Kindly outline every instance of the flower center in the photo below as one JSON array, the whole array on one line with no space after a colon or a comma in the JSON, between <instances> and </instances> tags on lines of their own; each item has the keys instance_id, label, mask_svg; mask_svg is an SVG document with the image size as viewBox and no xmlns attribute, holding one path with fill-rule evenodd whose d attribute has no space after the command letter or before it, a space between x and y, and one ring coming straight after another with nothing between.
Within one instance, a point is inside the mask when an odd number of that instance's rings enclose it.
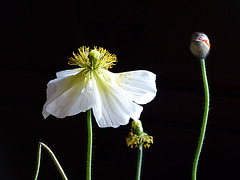
<instances>
[{"instance_id":1,"label":"flower center","mask_svg":"<svg viewBox=\"0 0 240 180\"><path fill-rule=\"evenodd\" d=\"M69 62L67 63L70 65L77 65L83 68L84 68L84 74L89 72L95 70L103 68L107 70L112 67L117 60L116 55L114 54L109 53L106 49L104 49L101 47L97 48L95 45L94 49L90 50L89 51L89 47L88 47L83 46L78 49L79 53L75 54L73 51L74 58L71 57Z\"/></svg>"},{"instance_id":2,"label":"flower center","mask_svg":"<svg viewBox=\"0 0 240 180\"><path fill-rule=\"evenodd\" d=\"M99 51L95 50L91 50L89 54L88 55L89 60L92 65L93 70L94 69L98 66L99 63L99 59L100 55Z\"/></svg>"}]
</instances>

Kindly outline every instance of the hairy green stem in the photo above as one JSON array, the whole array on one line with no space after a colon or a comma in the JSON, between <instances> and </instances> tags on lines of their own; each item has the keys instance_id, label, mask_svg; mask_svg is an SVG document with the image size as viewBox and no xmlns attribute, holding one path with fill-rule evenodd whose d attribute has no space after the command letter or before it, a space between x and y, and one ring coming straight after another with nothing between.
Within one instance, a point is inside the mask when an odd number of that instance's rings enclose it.
<instances>
[{"instance_id":1,"label":"hairy green stem","mask_svg":"<svg viewBox=\"0 0 240 180\"><path fill-rule=\"evenodd\" d=\"M40 141L38 148L38 153L37 164L37 168L35 178L35 180L37 180L40 168L41 152L41 147L44 147L50 155L54 162L61 175L63 179L64 180L68 180L68 179L63 170L55 155L54 154L48 146L41 142Z\"/></svg>"},{"instance_id":2,"label":"hairy green stem","mask_svg":"<svg viewBox=\"0 0 240 180\"><path fill-rule=\"evenodd\" d=\"M209 91L207 77L205 64L205 60L203 58L201 61L201 65L203 81L204 86L205 98L205 103L203 119L201 131L197 148L194 160L192 174L192 180L196 180L197 178L197 168L200 155L203 144L204 139L206 130L208 116L209 106Z\"/></svg>"},{"instance_id":3,"label":"hairy green stem","mask_svg":"<svg viewBox=\"0 0 240 180\"><path fill-rule=\"evenodd\" d=\"M87 153L87 160L86 175L86 180L91 180L91 167L92 151L92 127L91 114L91 110L90 108L87 112L87 121L88 137Z\"/></svg>"},{"instance_id":4,"label":"hairy green stem","mask_svg":"<svg viewBox=\"0 0 240 180\"><path fill-rule=\"evenodd\" d=\"M137 169L136 174L136 180L140 180L141 174L142 159L143 149L143 145L141 144L140 146L139 144L138 155Z\"/></svg>"}]
</instances>

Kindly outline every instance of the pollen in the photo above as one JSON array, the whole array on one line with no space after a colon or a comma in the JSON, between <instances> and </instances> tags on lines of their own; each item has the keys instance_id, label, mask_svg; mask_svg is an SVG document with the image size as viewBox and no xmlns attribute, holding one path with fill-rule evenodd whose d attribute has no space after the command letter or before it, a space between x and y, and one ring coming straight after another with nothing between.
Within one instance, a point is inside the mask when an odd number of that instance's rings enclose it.
<instances>
[{"instance_id":1,"label":"pollen","mask_svg":"<svg viewBox=\"0 0 240 180\"><path fill-rule=\"evenodd\" d=\"M102 68L107 70L111 68L113 68L112 67L117 60L116 55L114 54L109 53L107 50L101 47L94 46L94 48L90 50L90 48L88 47L83 46L79 48L78 49L78 53L74 53L73 51L73 56L75 57L70 57L68 63L70 65L77 65L86 70L86 72L92 71L93 70L100 69Z\"/></svg>"},{"instance_id":2,"label":"pollen","mask_svg":"<svg viewBox=\"0 0 240 180\"><path fill-rule=\"evenodd\" d=\"M127 138L126 139L126 143L128 147L130 146L131 148L136 147L134 148L139 148L141 151L142 144L144 148L149 148L151 143L152 145L153 143L153 137L148 135L149 134L145 133L144 132L139 135L135 134L133 129L132 128Z\"/></svg>"}]
</instances>

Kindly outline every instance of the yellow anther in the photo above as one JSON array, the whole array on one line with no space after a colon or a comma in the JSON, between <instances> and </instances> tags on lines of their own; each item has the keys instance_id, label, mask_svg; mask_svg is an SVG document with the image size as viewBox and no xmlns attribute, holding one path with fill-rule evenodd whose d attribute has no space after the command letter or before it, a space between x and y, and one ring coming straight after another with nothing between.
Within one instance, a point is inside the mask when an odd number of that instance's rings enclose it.
<instances>
[{"instance_id":1,"label":"yellow anther","mask_svg":"<svg viewBox=\"0 0 240 180\"><path fill-rule=\"evenodd\" d=\"M87 71L92 71L96 69L100 69L103 68L107 70L111 68L117 60L116 55L112 54L110 54L107 50L102 48L103 47L96 48L98 47L94 46L94 49L90 51L89 49L91 48L83 46L79 48L78 49L79 52L75 54L73 51L73 54L74 58L69 58L69 60L68 64L71 65L77 65L83 68Z\"/></svg>"},{"instance_id":2,"label":"yellow anther","mask_svg":"<svg viewBox=\"0 0 240 180\"><path fill-rule=\"evenodd\" d=\"M153 143L153 137L148 135L149 134L142 132L144 133L136 134L135 133L134 129L131 129L131 130L127 138L126 137L126 142L127 146L130 146L131 148L136 147L134 148L139 148L141 151L141 144L143 144L144 148L149 148L151 143Z\"/></svg>"}]
</instances>

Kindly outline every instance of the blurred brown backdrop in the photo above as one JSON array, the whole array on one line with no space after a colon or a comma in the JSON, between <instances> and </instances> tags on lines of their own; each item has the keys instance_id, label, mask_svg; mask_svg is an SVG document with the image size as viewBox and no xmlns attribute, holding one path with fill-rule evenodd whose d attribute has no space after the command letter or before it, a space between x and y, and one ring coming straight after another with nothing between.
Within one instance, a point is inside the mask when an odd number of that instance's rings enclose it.
<instances>
[{"instance_id":1,"label":"blurred brown backdrop","mask_svg":"<svg viewBox=\"0 0 240 180\"><path fill-rule=\"evenodd\" d=\"M37 1L23 0L19 1L9 0L1 0L1 64L0 68L1 82L0 100L1 106L0 147L0 180L24 180L33 179L35 171L38 141L42 141L49 145L55 153L70 180L85 178L86 132L86 117L85 113L63 119L58 119L52 116L44 120L41 114L42 107L46 99L46 85L50 79L54 79L57 71L74 68L67 64L68 59L79 46L102 46L118 56L118 63L111 71L118 72L142 69L149 70L157 74L157 84L158 90L157 97L150 103L144 106L144 110L141 117L145 131L154 137L154 144L144 152L142 180L154 179L165 180L181 179L186 180L191 178L192 165L202 120L204 99L200 64L191 54L189 50L191 34L196 31L204 32L209 36L211 44L211 52L206 61L211 96L209 120L206 136L199 164L198 173L199 180L233 180L238 179L238 171L240 167L240 149L239 140L240 136L239 119L240 89L239 52L239 30L240 1L186 1L131 0L113 1L79 0ZM136 159L136 151L126 147L125 138L129 132L130 125L122 126L116 129L110 128L100 129L93 120L94 130L93 177L98 180L103 179L107 180L134 179ZM61 179L61 178L48 154L43 152L39 179Z\"/></svg>"}]
</instances>

